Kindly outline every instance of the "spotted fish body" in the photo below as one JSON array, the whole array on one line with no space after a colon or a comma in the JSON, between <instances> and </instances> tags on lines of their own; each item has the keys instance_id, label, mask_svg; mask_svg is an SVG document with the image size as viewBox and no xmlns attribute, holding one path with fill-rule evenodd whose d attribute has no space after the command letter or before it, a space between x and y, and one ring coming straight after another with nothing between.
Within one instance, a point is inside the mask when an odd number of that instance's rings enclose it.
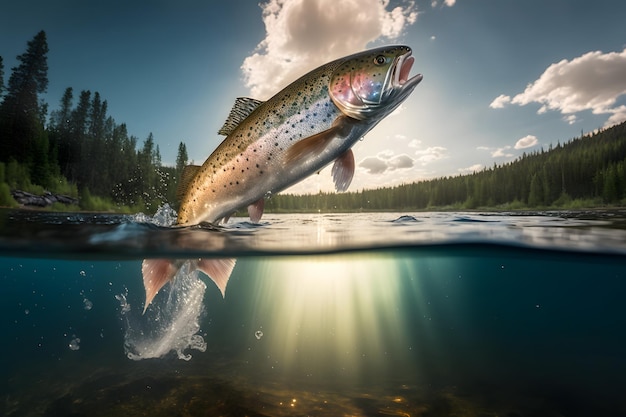
<instances>
[{"instance_id":1,"label":"spotted fish body","mask_svg":"<svg viewBox=\"0 0 626 417\"><path fill-rule=\"evenodd\" d=\"M303 77L266 102L260 104L241 124L237 125L200 168L190 184L186 195L181 204L178 221L180 225L194 224L202 221L217 222L241 207L245 207L257 201L268 193L276 193L319 169L331 161L333 155L329 152L318 160L303 160L298 164L286 164L286 150L303 139L329 129L341 113L328 94L328 79L331 72L327 66L317 70L310 81Z\"/></svg>"},{"instance_id":2,"label":"spotted fish body","mask_svg":"<svg viewBox=\"0 0 626 417\"><path fill-rule=\"evenodd\" d=\"M228 119L219 133L228 136L200 167L196 166L187 167L183 174L179 191L181 202L177 222L181 226L192 225L204 222L219 223L241 208L247 207L252 222L260 220L263 210L263 198L267 195L279 192L334 162L332 173L336 189L341 192L347 189L354 173L355 165L351 147L379 122L403 102L422 79L421 75L408 78L413 62L410 48L406 46L390 46L366 51L330 62L306 74L264 102L248 98L237 99ZM179 263L166 260L144 260L143 271L148 305L156 293L176 272ZM194 266L206 272L216 283L223 294L235 260L198 260Z\"/></svg>"}]
</instances>

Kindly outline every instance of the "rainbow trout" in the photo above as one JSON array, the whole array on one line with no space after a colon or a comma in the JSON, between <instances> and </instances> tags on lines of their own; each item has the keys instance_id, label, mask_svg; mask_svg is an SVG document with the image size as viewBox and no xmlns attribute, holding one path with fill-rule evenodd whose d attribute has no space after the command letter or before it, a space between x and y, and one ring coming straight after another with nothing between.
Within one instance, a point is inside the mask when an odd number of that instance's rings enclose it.
<instances>
[{"instance_id":1,"label":"rainbow trout","mask_svg":"<svg viewBox=\"0 0 626 417\"><path fill-rule=\"evenodd\" d=\"M337 191L346 191L353 177L355 162L351 147L385 117L398 107L410 94L422 79L420 74L410 77L410 72L414 61L409 46L388 46L362 52L330 62L304 75L265 102L249 98L237 98L227 120L218 133L227 137L201 166L187 166L183 172L177 194L181 202L177 220L178 226L187 226L205 222L217 224L228 219L236 210L247 207L251 222L258 222L263 214L264 197L281 191L332 163L332 176ZM185 261L166 259L145 259L142 270L146 295L145 310L162 286L172 279ZM227 283L235 263L235 259L197 259L191 261L191 268L200 270L209 276L224 295Z\"/></svg>"}]
</instances>

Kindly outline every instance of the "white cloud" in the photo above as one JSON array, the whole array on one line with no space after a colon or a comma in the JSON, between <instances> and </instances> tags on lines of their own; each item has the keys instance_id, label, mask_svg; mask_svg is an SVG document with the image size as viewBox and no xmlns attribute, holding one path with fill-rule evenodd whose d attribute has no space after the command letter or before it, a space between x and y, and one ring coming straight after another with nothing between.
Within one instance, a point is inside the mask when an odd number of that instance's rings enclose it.
<instances>
[{"instance_id":1,"label":"white cloud","mask_svg":"<svg viewBox=\"0 0 626 417\"><path fill-rule=\"evenodd\" d=\"M529 148L538 145L538 139L533 135L528 135L524 137L517 140L514 146L507 145L502 147L496 148L493 147L479 146L475 149L489 152L493 158L511 158L515 156L515 155L509 151L513 148L517 150Z\"/></svg>"},{"instance_id":2,"label":"white cloud","mask_svg":"<svg viewBox=\"0 0 626 417\"><path fill-rule=\"evenodd\" d=\"M409 155L403 154L394 156L392 151L387 150L380 153L374 157L366 157L360 162L358 166L364 168L369 174L381 174L387 171L392 171L398 169L407 169L414 166L414 160Z\"/></svg>"},{"instance_id":3,"label":"white cloud","mask_svg":"<svg viewBox=\"0 0 626 417\"><path fill-rule=\"evenodd\" d=\"M509 145L499 148L494 148L482 146L477 147L477 150L482 150L490 152L491 156L494 158L500 158L504 157L509 158L514 156L514 155L506 151L510 150L511 146L507 146Z\"/></svg>"},{"instance_id":4,"label":"white cloud","mask_svg":"<svg viewBox=\"0 0 626 417\"><path fill-rule=\"evenodd\" d=\"M538 141L537 137L533 135L527 135L517 141L514 147L516 149L524 149L532 147L537 145Z\"/></svg>"},{"instance_id":5,"label":"white cloud","mask_svg":"<svg viewBox=\"0 0 626 417\"><path fill-rule=\"evenodd\" d=\"M386 160L383 160L378 157L366 157L360 162L358 166L364 168L368 173L373 174L380 174L386 171L388 167Z\"/></svg>"},{"instance_id":6,"label":"white cloud","mask_svg":"<svg viewBox=\"0 0 626 417\"><path fill-rule=\"evenodd\" d=\"M395 152L389 148L378 153L378 158L385 160L387 160L394 156Z\"/></svg>"},{"instance_id":7,"label":"white cloud","mask_svg":"<svg viewBox=\"0 0 626 417\"><path fill-rule=\"evenodd\" d=\"M508 158L515 156L512 154L505 151L507 151L511 149L511 147L509 146L505 146L505 147L494 149L496 150L492 151L491 156L494 158L499 158L503 157Z\"/></svg>"},{"instance_id":8,"label":"white cloud","mask_svg":"<svg viewBox=\"0 0 626 417\"><path fill-rule=\"evenodd\" d=\"M416 139L412 139L408 144L408 146L412 148L416 148L420 147L421 143L422 143L421 140Z\"/></svg>"},{"instance_id":9,"label":"white cloud","mask_svg":"<svg viewBox=\"0 0 626 417\"><path fill-rule=\"evenodd\" d=\"M589 110L596 114L611 114L604 127L626 120L626 110L623 106L615 107L618 98L626 94L626 47L623 51L604 53L600 51L589 52L571 60L562 60L549 66L537 80L529 84L523 92L516 95L511 99L505 95L501 95L492 102L490 107L499 108L509 102L521 106L536 102L542 106L537 110L540 114L552 110L567 115ZM567 119L568 123L572 123L572 119Z\"/></svg>"},{"instance_id":10,"label":"white cloud","mask_svg":"<svg viewBox=\"0 0 626 417\"><path fill-rule=\"evenodd\" d=\"M577 119L576 115L572 114L571 114L564 117L563 116L563 120L567 122L567 123L571 125L574 124L577 120Z\"/></svg>"},{"instance_id":11,"label":"white cloud","mask_svg":"<svg viewBox=\"0 0 626 417\"><path fill-rule=\"evenodd\" d=\"M309 70L337 58L365 49L369 43L382 37L391 40L396 39L406 27L417 21L418 11L414 1L405 1L400 5L388 11L389 0L271 0L261 5L263 19L266 30L266 37L257 47L255 52L245 59L241 68L243 72L246 86L250 88L252 96L259 99L266 99L281 88Z\"/></svg>"},{"instance_id":12,"label":"white cloud","mask_svg":"<svg viewBox=\"0 0 626 417\"><path fill-rule=\"evenodd\" d=\"M392 158L388 162L389 167L392 169L405 169L413 167L414 161L409 155L403 154Z\"/></svg>"},{"instance_id":13,"label":"white cloud","mask_svg":"<svg viewBox=\"0 0 626 417\"><path fill-rule=\"evenodd\" d=\"M609 118L605 123L604 128L609 127L623 122L626 121L626 105L622 105L618 107L611 110L612 114Z\"/></svg>"},{"instance_id":14,"label":"white cloud","mask_svg":"<svg viewBox=\"0 0 626 417\"><path fill-rule=\"evenodd\" d=\"M443 0L443 4L446 6L451 7L455 5L456 1L457 0ZM432 0L431 3L431 7L433 7L434 8L438 6L439 2L438 0Z\"/></svg>"},{"instance_id":15,"label":"white cloud","mask_svg":"<svg viewBox=\"0 0 626 417\"><path fill-rule=\"evenodd\" d=\"M493 100L489 107L495 109L504 108L505 106L511 102L511 97L503 94L501 94Z\"/></svg>"},{"instance_id":16,"label":"white cloud","mask_svg":"<svg viewBox=\"0 0 626 417\"><path fill-rule=\"evenodd\" d=\"M481 171L484 167L482 164L475 164L465 168L458 168L458 172L468 174Z\"/></svg>"},{"instance_id":17,"label":"white cloud","mask_svg":"<svg viewBox=\"0 0 626 417\"><path fill-rule=\"evenodd\" d=\"M433 146L435 147L430 147L424 150L419 150L414 153L419 157L416 159L424 165L434 161L442 159L447 157L447 148L438 146Z\"/></svg>"}]
</instances>

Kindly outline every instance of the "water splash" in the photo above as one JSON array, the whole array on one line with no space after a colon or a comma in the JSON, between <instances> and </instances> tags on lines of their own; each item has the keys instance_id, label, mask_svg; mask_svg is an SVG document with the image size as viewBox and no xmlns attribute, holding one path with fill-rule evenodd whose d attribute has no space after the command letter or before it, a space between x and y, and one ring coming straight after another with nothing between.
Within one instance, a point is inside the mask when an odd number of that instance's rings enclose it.
<instances>
[{"instance_id":1,"label":"water splash","mask_svg":"<svg viewBox=\"0 0 626 417\"><path fill-rule=\"evenodd\" d=\"M179 359L190 360L192 355L184 351L191 350L205 351L207 346L205 340L198 333L200 329L199 321L204 311L203 299L206 288L206 284L198 277L198 272L190 271L187 262L179 271L170 285L166 285L155 299L145 315L141 315L141 308L131 309L124 294L116 296L122 307L122 317L125 324L125 353L129 359L138 360L163 357L171 352L175 352Z\"/></svg>"},{"instance_id":2,"label":"water splash","mask_svg":"<svg viewBox=\"0 0 626 417\"><path fill-rule=\"evenodd\" d=\"M177 219L177 214L175 210L167 203L163 204L165 205L159 207L153 217L142 213L140 213L130 216L132 221L136 223L148 223L163 227L169 227L175 224Z\"/></svg>"},{"instance_id":3,"label":"water splash","mask_svg":"<svg viewBox=\"0 0 626 417\"><path fill-rule=\"evenodd\" d=\"M120 304L120 309L121 307L120 314L123 316L131 310L131 307L127 300L128 290L125 286L125 291L124 293L115 295L115 297L118 301Z\"/></svg>"}]
</instances>

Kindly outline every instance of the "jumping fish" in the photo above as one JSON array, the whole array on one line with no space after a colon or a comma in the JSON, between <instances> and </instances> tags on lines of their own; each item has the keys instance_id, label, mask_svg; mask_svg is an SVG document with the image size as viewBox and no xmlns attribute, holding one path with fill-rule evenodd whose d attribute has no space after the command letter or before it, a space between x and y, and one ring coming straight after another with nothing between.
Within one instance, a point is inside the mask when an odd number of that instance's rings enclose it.
<instances>
[{"instance_id":1,"label":"jumping fish","mask_svg":"<svg viewBox=\"0 0 626 417\"><path fill-rule=\"evenodd\" d=\"M227 137L201 166L188 166L183 170L176 195L181 201L176 225L188 226L206 222L217 224L228 219L236 210L246 207L252 222L259 222L263 213L265 196L279 192L320 170L334 161L331 173L337 191L347 191L355 170L355 161L351 147L385 117L398 107L410 94L422 79L421 73L409 78L414 59L409 46L389 46L365 51L332 61L304 75L265 102L250 98L237 98L227 120L218 133ZM168 259L145 259L142 270L146 296L145 310L162 286L172 279L184 261ZM235 264L235 259L197 259L191 261L191 268L200 270L211 278L224 296L227 283Z\"/></svg>"}]
</instances>

